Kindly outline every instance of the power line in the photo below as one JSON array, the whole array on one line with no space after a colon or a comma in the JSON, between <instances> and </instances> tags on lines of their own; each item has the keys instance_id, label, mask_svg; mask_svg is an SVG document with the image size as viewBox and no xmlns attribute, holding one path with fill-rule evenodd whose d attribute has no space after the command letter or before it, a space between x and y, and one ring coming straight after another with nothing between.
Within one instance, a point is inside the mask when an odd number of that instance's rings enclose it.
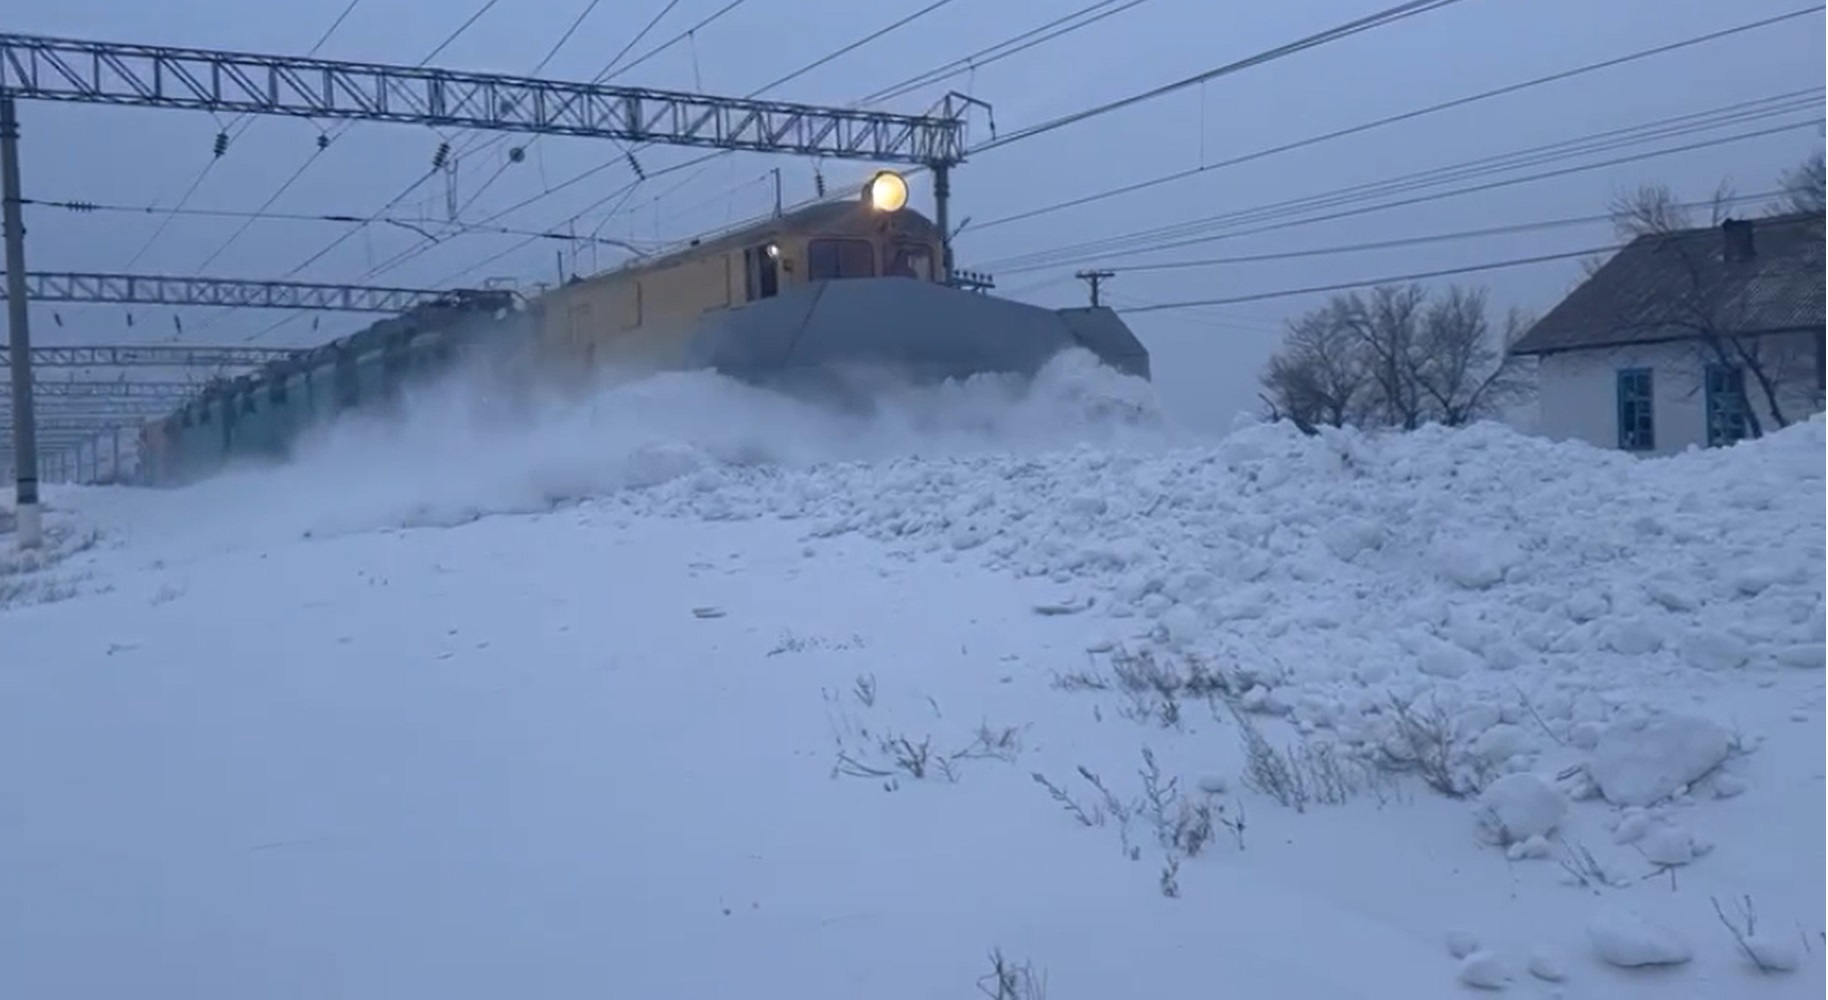
<instances>
[{"instance_id":1,"label":"power line","mask_svg":"<svg viewBox=\"0 0 1828 1000\"><path fill-rule=\"evenodd\" d=\"M519 211L614 167L620 161L610 160L588 169L486 217L483 222L492 222ZM631 193L642 181L638 180L615 190L591 203L557 224L564 227L603 206L621 200L605 219L612 218ZM701 155L665 167L646 171L646 179L650 180L667 174L708 164L729 154L721 151ZM372 269L366 277L385 272L415 258L430 248L430 242L407 249ZM470 271L503 258L529 245L530 241L525 241L491 255L471 266ZM623 67L624 72L676 41L677 38ZM744 0L733 0L699 26L737 6ZM748 96L759 96L763 91L757 91ZM1016 38L1032 34L1035 28ZM859 105L869 102L861 100L853 103Z\"/></svg>"},{"instance_id":2,"label":"power line","mask_svg":"<svg viewBox=\"0 0 1828 1000\"><path fill-rule=\"evenodd\" d=\"M593 78L593 82L602 82L611 72L616 64L675 8L681 0L668 0L637 34L618 51ZM453 221L473 204L517 161L508 157L495 170L453 213ZM601 1L592 0L589 4L533 71L526 75L535 76L556 54L582 21ZM458 156L470 155L489 149L508 139L506 135L495 135L473 146ZM629 147L619 141L611 140L617 149L633 163L633 154ZM536 145L543 136L535 135L521 147L523 153Z\"/></svg>"},{"instance_id":3,"label":"power line","mask_svg":"<svg viewBox=\"0 0 1828 1000\"><path fill-rule=\"evenodd\" d=\"M604 221L613 218L641 184L667 174L707 165L729 153L719 150L661 168L648 170L634 181L598 199L550 228L569 225L602 206L616 202ZM484 223L492 222L529 206L612 167L618 162L611 160L586 170L538 194L530 196L485 218ZM377 265L364 275L365 279L392 269L422 254L433 244L426 242L408 248ZM878 39L890 31L937 7L929 7L845 46L842 51L852 51L865 42ZM516 252L530 244L532 240L524 240L470 266L465 272L479 268ZM747 98L757 98L782 81L777 81L747 94ZM638 146L633 152L640 152L649 146ZM782 80L791 79L792 74Z\"/></svg>"},{"instance_id":4,"label":"power line","mask_svg":"<svg viewBox=\"0 0 1828 1000\"><path fill-rule=\"evenodd\" d=\"M1608 212L1406 237L1257 254L1151 262L1109 269L1120 274L1127 274L1300 259L1366 252L1472 239L1519 234L1611 222L1615 216ZM1769 201L1783 194L1782 190L1770 190L1752 194L1700 201L1676 203L1670 207L1684 210Z\"/></svg>"},{"instance_id":5,"label":"power line","mask_svg":"<svg viewBox=\"0 0 1828 1000\"><path fill-rule=\"evenodd\" d=\"M798 78L910 23L950 4L955 0L935 0L925 6L812 62L805 65L759 89L756 93L762 93Z\"/></svg>"},{"instance_id":6,"label":"power line","mask_svg":"<svg viewBox=\"0 0 1828 1000\"><path fill-rule=\"evenodd\" d=\"M1274 48L1147 91L1058 117L991 140L969 151L974 154L1002 147L1083 121L1152 100L1227 75L1270 62L1356 34L1450 6L1462 0L1408 0L1406 2Z\"/></svg>"},{"instance_id":7,"label":"power line","mask_svg":"<svg viewBox=\"0 0 1828 1000\"><path fill-rule=\"evenodd\" d=\"M1155 303L1126 308L1123 312L1130 314L1230 305L1328 292L1343 291L1394 283L1424 280L1579 258L1618 250L1627 244L1611 244L1586 249L1529 256L1455 267L1362 279L1355 281L1278 290L1237 296Z\"/></svg>"},{"instance_id":8,"label":"power line","mask_svg":"<svg viewBox=\"0 0 1828 1000\"><path fill-rule=\"evenodd\" d=\"M217 151L196 176L176 204L177 210L185 207L229 147L250 129L259 116L245 113L232 121L218 133ZM343 9L307 52L307 56L315 55L330 39L360 3L362 0L350 0ZM168 227L174 215L167 215L125 265L125 270L131 271Z\"/></svg>"},{"instance_id":9,"label":"power line","mask_svg":"<svg viewBox=\"0 0 1828 1000\"><path fill-rule=\"evenodd\" d=\"M1196 244L1228 237L1196 234L1289 217L1312 211L1504 172L1721 128L1803 110L1816 110L1818 102L1800 95L1821 93L1817 88L1710 111L1688 114L1482 158L1209 217L985 262L984 267L1011 273ZM1698 144L1694 144L1484 184L1378 206L1374 211L1635 161L1808 126L1817 118ZM1335 218L1367 211L1363 209L1323 218Z\"/></svg>"},{"instance_id":10,"label":"power line","mask_svg":"<svg viewBox=\"0 0 1828 1000\"><path fill-rule=\"evenodd\" d=\"M1285 231L1291 228L1441 200L1452 197L1679 153L1718 146L1807 127L1819 127L1825 119L1808 120L1668 149L1651 151L1592 164L1588 164L1472 186L1445 192L1339 211L1324 215L1278 223L1167 244L1132 252L1143 253L1269 232ZM1001 273L1021 273L1053 267L1069 266L1101 257L1095 256L1034 266L1001 269Z\"/></svg>"},{"instance_id":11,"label":"power line","mask_svg":"<svg viewBox=\"0 0 1828 1000\"><path fill-rule=\"evenodd\" d=\"M1109 6L1119 0L1099 0L1093 3L1008 39L976 51L877 91L854 103L859 106L877 104L995 63L1033 47L1074 32L1140 5L1147 0L1128 0L1120 6L1075 23L1067 24L1075 19ZM1042 34L1056 28L1060 29L1050 34Z\"/></svg>"},{"instance_id":12,"label":"power line","mask_svg":"<svg viewBox=\"0 0 1828 1000\"><path fill-rule=\"evenodd\" d=\"M1448 110L1703 44L1823 11L1824 5L1817 5L1758 20L1530 79L1271 147L1240 156L1100 191L1044 206L975 223L972 229L976 232L1155 187L1196 176L1205 172L1233 166L1407 121Z\"/></svg>"}]
</instances>

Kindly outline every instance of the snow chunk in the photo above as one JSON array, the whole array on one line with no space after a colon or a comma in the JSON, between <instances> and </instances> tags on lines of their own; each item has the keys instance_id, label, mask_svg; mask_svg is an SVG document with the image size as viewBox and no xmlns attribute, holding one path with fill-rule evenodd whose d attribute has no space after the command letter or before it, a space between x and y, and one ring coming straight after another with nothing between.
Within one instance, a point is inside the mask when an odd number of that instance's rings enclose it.
<instances>
[{"instance_id":1,"label":"snow chunk","mask_svg":"<svg viewBox=\"0 0 1828 1000\"><path fill-rule=\"evenodd\" d=\"M1725 671L1736 669L1744 665L1751 656L1751 648L1747 642L1727 632L1716 629L1694 629L1687 633L1681 644L1681 655L1686 662L1700 670Z\"/></svg>"},{"instance_id":2,"label":"snow chunk","mask_svg":"<svg viewBox=\"0 0 1828 1000\"><path fill-rule=\"evenodd\" d=\"M1477 988L1497 990L1505 988L1510 977L1502 962L1490 951L1476 951L1462 958L1456 978L1463 984Z\"/></svg>"},{"instance_id":3,"label":"snow chunk","mask_svg":"<svg viewBox=\"0 0 1828 1000\"><path fill-rule=\"evenodd\" d=\"M1637 913L1623 910L1609 910L1594 918L1588 926L1589 938L1599 958L1609 964L1626 968L1660 965L1676 965L1685 963L1692 958L1692 948L1671 929L1652 923Z\"/></svg>"},{"instance_id":4,"label":"snow chunk","mask_svg":"<svg viewBox=\"0 0 1828 1000\"><path fill-rule=\"evenodd\" d=\"M1654 864L1668 866L1676 866L1688 864L1707 851L1689 831L1673 823L1665 822L1651 827L1637 844L1647 860Z\"/></svg>"},{"instance_id":5,"label":"snow chunk","mask_svg":"<svg viewBox=\"0 0 1828 1000\"><path fill-rule=\"evenodd\" d=\"M1462 677L1480 665L1481 661L1476 655L1460 647L1446 643L1437 643L1422 654L1417 667L1424 673L1432 676L1450 679Z\"/></svg>"},{"instance_id":6,"label":"snow chunk","mask_svg":"<svg viewBox=\"0 0 1828 1000\"><path fill-rule=\"evenodd\" d=\"M1805 669L1822 669L1828 656L1827 648L1822 642L1785 645L1772 650L1774 658L1783 665Z\"/></svg>"},{"instance_id":7,"label":"snow chunk","mask_svg":"<svg viewBox=\"0 0 1828 1000\"><path fill-rule=\"evenodd\" d=\"M1565 964L1554 954L1542 947L1532 951L1528 959L1527 968L1531 975L1548 982L1560 982L1566 978Z\"/></svg>"},{"instance_id":8,"label":"snow chunk","mask_svg":"<svg viewBox=\"0 0 1828 1000\"><path fill-rule=\"evenodd\" d=\"M1447 935L1446 945L1449 952L1455 959L1463 959L1480 949L1480 943L1477 937L1469 931L1461 930L1454 930Z\"/></svg>"},{"instance_id":9,"label":"snow chunk","mask_svg":"<svg viewBox=\"0 0 1828 1000\"><path fill-rule=\"evenodd\" d=\"M1486 589L1503 581L1510 569L1522 561L1522 551L1506 537L1494 534L1483 537L1446 540L1437 543L1434 554L1437 568L1442 576L1463 588L1474 590Z\"/></svg>"},{"instance_id":10,"label":"snow chunk","mask_svg":"<svg viewBox=\"0 0 1828 1000\"><path fill-rule=\"evenodd\" d=\"M1568 810L1564 798L1550 782L1532 773L1514 773L1498 778L1481 793L1476 813L1481 835L1489 842L1507 846L1534 837L1545 837L1556 829Z\"/></svg>"},{"instance_id":11,"label":"snow chunk","mask_svg":"<svg viewBox=\"0 0 1828 1000\"><path fill-rule=\"evenodd\" d=\"M1672 796L1719 765L1733 752L1735 741L1728 729L1710 720L1692 716L1671 716L1647 722L1640 730L1615 725L1602 736L1586 768L1605 798L1614 804L1645 806Z\"/></svg>"},{"instance_id":12,"label":"snow chunk","mask_svg":"<svg viewBox=\"0 0 1828 1000\"><path fill-rule=\"evenodd\" d=\"M1335 557L1345 562L1350 562L1362 552L1380 548L1386 541L1386 530L1378 522L1362 518L1345 517L1329 524L1323 531L1323 541Z\"/></svg>"},{"instance_id":13,"label":"snow chunk","mask_svg":"<svg viewBox=\"0 0 1828 1000\"><path fill-rule=\"evenodd\" d=\"M1533 835L1523 840L1512 843L1506 850L1507 858L1513 861L1548 859L1552 852L1550 842L1541 835Z\"/></svg>"}]
</instances>

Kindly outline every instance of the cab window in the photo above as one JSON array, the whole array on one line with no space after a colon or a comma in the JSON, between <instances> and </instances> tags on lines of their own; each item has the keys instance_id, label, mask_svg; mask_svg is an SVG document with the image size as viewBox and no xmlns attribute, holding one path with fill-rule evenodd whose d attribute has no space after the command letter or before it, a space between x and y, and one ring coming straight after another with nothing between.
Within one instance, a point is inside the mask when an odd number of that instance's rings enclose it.
<instances>
[{"instance_id":1,"label":"cab window","mask_svg":"<svg viewBox=\"0 0 1828 1000\"><path fill-rule=\"evenodd\" d=\"M874 249L868 241L855 239L815 239L808 243L808 280L812 281L851 278L875 277Z\"/></svg>"},{"instance_id":2,"label":"cab window","mask_svg":"<svg viewBox=\"0 0 1828 1000\"><path fill-rule=\"evenodd\" d=\"M928 247L917 244L901 244L886 249L884 275L894 277L909 277L924 281L932 281L932 256Z\"/></svg>"}]
</instances>

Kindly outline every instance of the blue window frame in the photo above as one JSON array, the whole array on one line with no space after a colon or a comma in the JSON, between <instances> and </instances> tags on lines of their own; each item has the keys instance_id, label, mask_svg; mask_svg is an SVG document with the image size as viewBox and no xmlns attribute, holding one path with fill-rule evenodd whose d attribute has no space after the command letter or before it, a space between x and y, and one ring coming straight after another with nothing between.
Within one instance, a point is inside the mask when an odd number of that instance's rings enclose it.
<instances>
[{"instance_id":1,"label":"blue window frame","mask_svg":"<svg viewBox=\"0 0 1828 1000\"><path fill-rule=\"evenodd\" d=\"M1654 451L1655 443L1652 370L1648 368L1628 368L1617 371L1617 400L1618 448L1629 451Z\"/></svg>"},{"instance_id":2,"label":"blue window frame","mask_svg":"<svg viewBox=\"0 0 1828 1000\"><path fill-rule=\"evenodd\" d=\"M1712 447L1728 446L1746 437L1748 425L1744 373L1738 366L1710 364L1705 369L1705 403L1707 446Z\"/></svg>"}]
</instances>

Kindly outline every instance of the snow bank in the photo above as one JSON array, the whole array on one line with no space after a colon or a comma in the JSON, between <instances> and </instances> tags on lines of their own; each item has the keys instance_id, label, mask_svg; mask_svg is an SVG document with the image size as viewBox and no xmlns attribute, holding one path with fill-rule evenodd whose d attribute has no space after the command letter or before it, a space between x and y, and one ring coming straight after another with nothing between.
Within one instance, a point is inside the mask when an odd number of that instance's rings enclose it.
<instances>
[{"instance_id":1,"label":"snow bank","mask_svg":"<svg viewBox=\"0 0 1828 1000\"><path fill-rule=\"evenodd\" d=\"M1599 789L1613 802L1640 803L1669 795L1721 763L1733 741L1716 721L1649 722L1660 712L1693 709L1679 677L1712 674L1711 684L1804 659L1789 650L1823 641L1823 423L1820 417L1755 443L1655 461L1523 436L1495 424L1376 437L1348 430L1305 437L1286 424L1248 426L1213 445L1142 454L1085 446L1043 454L976 454L926 460L828 464L796 472L716 465L612 500L635 511L713 518L782 517L808 521L810 535L864 534L909 552L958 553L1059 587L1064 601L1092 599L1112 623L1112 642L1152 642L1247 670L1303 729L1326 729L1361 747L1387 745L1403 728L1392 701L1442 720L1469 767L1491 777L1525 769L1551 741L1591 749Z\"/></svg>"},{"instance_id":2,"label":"snow bank","mask_svg":"<svg viewBox=\"0 0 1828 1000\"><path fill-rule=\"evenodd\" d=\"M134 513L142 531L355 531L387 526L449 524L587 499L639 513L707 519L785 518L805 523L808 536L866 535L902 551L971 559L1059 587L1062 607L1091 602L1115 643L1153 644L1239 669L1291 723L1372 751L1406 738L1400 707L1444 724L1468 788L1529 767L1551 741L1589 750L1597 790L1615 804L1644 804L1672 794L1722 762L1732 741L1714 720L1650 722L1661 710L1682 710L1668 678L1820 665L1823 642L1823 420L1819 417L1754 443L1654 460L1524 436L1496 424L1379 436L1337 429L1306 437L1287 424L1249 424L1214 442L1199 442L1161 420L1146 385L1067 354L1028 389L997 379L893 393L868 413L837 413L697 373L664 375L606 389L576 403L545 402L501 424L506 408L456 384L414 401L404 421L343 423L285 469L228 477L172 496L164 523L142 508Z\"/></svg>"}]
</instances>

